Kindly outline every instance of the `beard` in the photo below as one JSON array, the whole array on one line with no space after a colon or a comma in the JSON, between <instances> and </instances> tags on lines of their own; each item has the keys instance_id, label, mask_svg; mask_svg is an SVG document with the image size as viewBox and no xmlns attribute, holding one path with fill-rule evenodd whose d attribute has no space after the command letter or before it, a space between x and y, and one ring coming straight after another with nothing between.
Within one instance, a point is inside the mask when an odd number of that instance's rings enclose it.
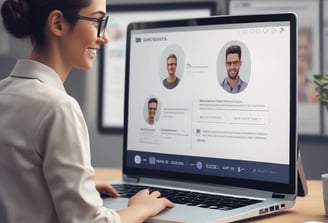
<instances>
[{"instance_id":1,"label":"beard","mask_svg":"<svg viewBox=\"0 0 328 223\"><path fill-rule=\"evenodd\" d=\"M228 74L228 75L230 79L235 80L239 77L238 76L239 72L234 72L234 75L231 75L230 71Z\"/></svg>"}]
</instances>

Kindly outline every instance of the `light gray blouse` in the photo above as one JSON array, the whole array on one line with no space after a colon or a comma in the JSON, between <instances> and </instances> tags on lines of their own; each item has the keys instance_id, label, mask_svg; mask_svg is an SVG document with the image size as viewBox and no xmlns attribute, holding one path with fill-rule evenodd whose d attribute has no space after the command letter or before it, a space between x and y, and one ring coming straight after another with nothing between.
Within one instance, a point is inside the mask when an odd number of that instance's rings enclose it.
<instances>
[{"instance_id":1,"label":"light gray blouse","mask_svg":"<svg viewBox=\"0 0 328 223\"><path fill-rule=\"evenodd\" d=\"M95 187L94 178L94 170L91 165L89 139L88 130L81 110L76 100L67 94L59 77L50 67L32 60L18 60L9 77L0 82L0 223L60 223L83 223L108 222L115 223L120 222L119 215L114 211L103 207L102 201Z\"/></svg>"}]
</instances>

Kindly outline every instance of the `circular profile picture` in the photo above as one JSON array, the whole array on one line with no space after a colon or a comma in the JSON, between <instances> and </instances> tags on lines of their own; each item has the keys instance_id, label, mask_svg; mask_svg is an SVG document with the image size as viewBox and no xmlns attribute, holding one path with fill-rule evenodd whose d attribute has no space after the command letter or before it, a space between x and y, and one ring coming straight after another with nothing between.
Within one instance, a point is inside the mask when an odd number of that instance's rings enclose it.
<instances>
[{"instance_id":1,"label":"circular profile picture","mask_svg":"<svg viewBox=\"0 0 328 223\"><path fill-rule=\"evenodd\" d=\"M226 92L233 93L239 93L243 91L247 88L250 79L251 71L251 59L249 51L247 46L243 42L239 41L229 41L222 47L219 53L217 64L217 75L218 81L220 85Z\"/></svg>"},{"instance_id":2,"label":"circular profile picture","mask_svg":"<svg viewBox=\"0 0 328 223\"><path fill-rule=\"evenodd\" d=\"M160 80L161 80L164 87L168 89L173 89L178 86L180 82L183 75L185 62L185 58L184 53L182 49L179 45L175 44L171 44L173 45L170 45L163 51L160 63Z\"/></svg>"},{"instance_id":3,"label":"circular profile picture","mask_svg":"<svg viewBox=\"0 0 328 223\"><path fill-rule=\"evenodd\" d=\"M157 123L160 117L160 110L161 112L160 106L161 108L159 100L155 97L151 96L145 100L144 109L144 118L146 122L150 125L153 125Z\"/></svg>"}]
</instances>

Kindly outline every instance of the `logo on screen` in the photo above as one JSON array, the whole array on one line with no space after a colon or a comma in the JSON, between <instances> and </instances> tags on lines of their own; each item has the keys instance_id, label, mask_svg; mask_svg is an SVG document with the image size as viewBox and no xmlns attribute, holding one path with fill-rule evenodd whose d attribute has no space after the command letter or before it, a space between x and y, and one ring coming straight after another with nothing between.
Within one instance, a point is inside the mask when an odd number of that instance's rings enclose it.
<instances>
[{"instance_id":1,"label":"logo on screen","mask_svg":"<svg viewBox=\"0 0 328 223\"><path fill-rule=\"evenodd\" d=\"M141 41L141 39L142 38L138 37L135 39L136 43L140 43Z\"/></svg>"}]
</instances>

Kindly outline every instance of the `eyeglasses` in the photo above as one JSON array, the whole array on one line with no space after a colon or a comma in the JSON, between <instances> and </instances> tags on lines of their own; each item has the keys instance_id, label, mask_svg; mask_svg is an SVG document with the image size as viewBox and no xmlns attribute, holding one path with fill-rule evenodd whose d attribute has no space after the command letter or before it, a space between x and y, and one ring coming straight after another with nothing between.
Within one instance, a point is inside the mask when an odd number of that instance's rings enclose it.
<instances>
[{"instance_id":1,"label":"eyeglasses","mask_svg":"<svg viewBox=\"0 0 328 223\"><path fill-rule=\"evenodd\" d=\"M178 64L176 63L167 63L167 66L176 66Z\"/></svg>"},{"instance_id":2,"label":"eyeglasses","mask_svg":"<svg viewBox=\"0 0 328 223\"><path fill-rule=\"evenodd\" d=\"M77 18L78 19L86 20L88 21L97 22L98 24L97 38L98 37L100 38L103 37L106 30L106 29L108 22L109 16L105 16L105 17L99 19L95 18L87 17L78 15Z\"/></svg>"},{"instance_id":3,"label":"eyeglasses","mask_svg":"<svg viewBox=\"0 0 328 223\"><path fill-rule=\"evenodd\" d=\"M228 66L234 65L235 66L240 64L240 61L238 60L234 61L227 61L226 64Z\"/></svg>"}]
</instances>

